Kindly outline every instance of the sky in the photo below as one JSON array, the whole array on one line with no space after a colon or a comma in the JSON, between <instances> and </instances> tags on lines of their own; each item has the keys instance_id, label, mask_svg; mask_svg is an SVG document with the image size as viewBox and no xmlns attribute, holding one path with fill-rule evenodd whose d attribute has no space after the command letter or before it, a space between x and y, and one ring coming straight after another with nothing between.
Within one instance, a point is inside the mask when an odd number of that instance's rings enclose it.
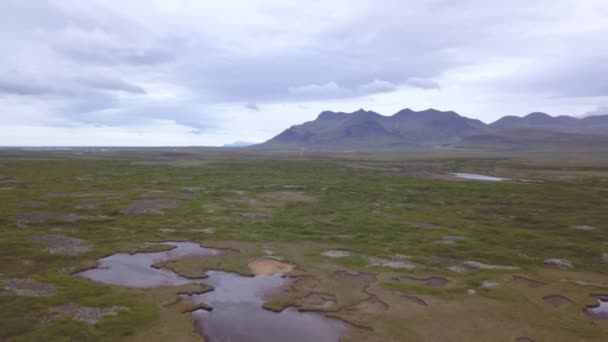
<instances>
[{"instance_id":1,"label":"sky","mask_svg":"<svg viewBox=\"0 0 608 342\"><path fill-rule=\"evenodd\" d=\"M581 115L608 114L608 0L516 0L508 1L466 0L354 0L310 1L98 0L2 0L0 8L0 146L162 146L199 145L216 146L239 141L263 142L290 126L315 119L322 110L350 112L362 108L390 116L402 108L451 110L489 123L505 115L524 115L538 110L553 115Z\"/></svg>"}]
</instances>

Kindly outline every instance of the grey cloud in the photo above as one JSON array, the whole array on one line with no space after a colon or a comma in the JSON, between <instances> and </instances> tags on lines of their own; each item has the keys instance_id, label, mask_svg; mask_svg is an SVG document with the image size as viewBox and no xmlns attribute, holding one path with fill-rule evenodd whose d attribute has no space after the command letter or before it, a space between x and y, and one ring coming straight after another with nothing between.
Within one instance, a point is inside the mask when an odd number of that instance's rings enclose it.
<instances>
[{"instance_id":1,"label":"grey cloud","mask_svg":"<svg viewBox=\"0 0 608 342\"><path fill-rule=\"evenodd\" d=\"M56 93L56 89L44 85L32 83L26 83L13 80L0 80L0 93L15 95L20 95L24 96L31 95L43 95Z\"/></svg>"},{"instance_id":2,"label":"grey cloud","mask_svg":"<svg viewBox=\"0 0 608 342\"><path fill-rule=\"evenodd\" d=\"M440 89L440 88L439 84L435 81L430 79L416 78L408 78L406 82L407 85L418 88L427 89Z\"/></svg>"},{"instance_id":3,"label":"grey cloud","mask_svg":"<svg viewBox=\"0 0 608 342\"><path fill-rule=\"evenodd\" d=\"M23 107L33 97L39 97L39 104L50 98L61 105L49 102L46 115L76 123L108 125L134 125L151 120L171 120L201 132L218 130L224 119L206 111L208 106L223 104L247 108L261 115L273 104L303 103L315 108L309 101L344 100L412 88L433 90L441 88L442 103L450 103L451 99L443 97L449 88L460 90L470 85L498 94L526 93L535 96L587 97L608 96L608 50L601 45L608 32L595 15L577 2L562 0L518 0L504 4L477 0L457 2L442 0L427 1L365 0L355 2L343 0L306 4L291 2L279 6L243 1L247 7L242 20L234 21L230 6L193 2L187 12L176 6L170 17L150 1L91 0L84 3L65 1L28 1L6 0L0 13L0 41L5 52L0 58L4 70L26 70L28 77L0 75L0 92L3 98L25 96ZM457 72L470 76L470 82L450 76ZM597 8L608 8L605 2L595 1ZM568 16L575 11L584 19Z\"/></svg>"},{"instance_id":4,"label":"grey cloud","mask_svg":"<svg viewBox=\"0 0 608 342\"><path fill-rule=\"evenodd\" d=\"M365 94L371 94L378 93L395 91L397 89L397 85L396 85L391 82L379 80L374 80L366 84L359 86L360 91Z\"/></svg>"},{"instance_id":5,"label":"grey cloud","mask_svg":"<svg viewBox=\"0 0 608 342\"><path fill-rule=\"evenodd\" d=\"M70 95L74 93L69 88L61 84L61 81L53 83L50 79L46 81L14 72L10 72L0 76L0 94L23 96L36 96L59 95Z\"/></svg>"},{"instance_id":6,"label":"grey cloud","mask_svg":"<svg viewBox=\"0 0 608 342\"><path fill-rule=\"evenodd\" d=\"M144 65L151 65L165 63L173 61L175 57L170 53L161 49L145 49L123 48L103 48L79 47L71 46L69 47L58 47L57 50L75 60L83 63L87 63L107 65L123 64Z\"/></svg>"},{"instance_id":7,"label":"grey cloud","mask_svg":"<svg viewBox=\"0 0 608 342\"><path fill-rule=\"evenodd\" d=\"M309 98L317 99L322 98L327 98L344 97L349 96L353 93L351 90L343 88L335 82L331 81L324 84L310 84L301 86L293 87L288 88L290 94L304 99Z\"/></svg>"},{"instance_id":8,"label":"grey cloud","mask_svg":"<svg viewBox=\"0 0 608 342\"><path fill-rule=\"evenodd\" d=\"M375 79L369 82L358 85L351 88L344 87L333 81L322 84L312 84L288 88L290 94L300 99L317 99L324 98L329 99L334 98L355 97L394 91L398 89L398 85L388 81L380 80Z\"/></svg>"},{"instance_id":9,"label":"grey cloud","mask_svg":"<svg viewBox=\"0 0 608 342\"><path fill-rule=\"evenodd\" d=\"M251 103L247 103L243 106L246 108L255 111L260 111L260 110L259 106L255 103L249 102Z\"/></svg>"},{"instance_id":10,"label":"grey cloud","mask_svg":"<svg viewBox=\"0 0 608 342\"><path fill-rule=\"evenodd\" d=\"M515 90L540 91L547 93L554 97L568 98L597 97L608 96L608 55L608 51L604 54L599 50L595 53L590 52L585 57L577 55L547 58L522 69L521 73L500 83L494 81L493 86L499 89L511 91Z\"/></svg>"},{"instance_id":11,"label":"grey cloud","mask_svg":"<svg viewBox=\"0 0 608 342\"><path fill-rule=\"evenodd\" d=\"M144 94L146 93L145 89L139 86L130 83L120 79L107 78L103 77L90 77L82 78L78 82L91 88L98 89L114 91L121 91L129 93L138 94Z\"/></svg>"}]
</instances>

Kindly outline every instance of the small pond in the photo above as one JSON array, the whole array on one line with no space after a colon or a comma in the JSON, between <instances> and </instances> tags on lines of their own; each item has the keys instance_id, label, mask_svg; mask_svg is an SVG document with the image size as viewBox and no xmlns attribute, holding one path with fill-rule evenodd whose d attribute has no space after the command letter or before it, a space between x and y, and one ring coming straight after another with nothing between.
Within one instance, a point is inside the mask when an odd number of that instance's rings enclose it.
<instances>
[{"instance_id":1,"label":"small pond","mask_svg":"<svg viewBox=\"0 0 608 342\"><path fill-rule=\"evenodd\" d=\"M339 342L341 337L346 335L351 326L343 321L326 317L320 313L300 312L294 308L288 308L279 313L269 311L262 308L263 303L274 295L281 293L290 285L292 279L279 275L249 277L222 271L207 271L208 278L194 279L182 277L166 269L153 268L152 265L158 262L190 256L198 256L203 257L220 254L220 250L201 247L197 244L188 242L165 242L176 247L172 250L146 253L118 253L99 260L97 267L75 274L101 283L138 288L151 288L172 285L181 285L189 283L203 283L213 286L215 290L203 294L189 295L179 295L179 300L186 300L194 304L205 303L212 307L213 311L197 310L192 312L195 331L211 341L296 342Z\"/></svg>"},{"instance_id":2,"label":"small pond","mask_svg":"<svg viewBox=\"0 0 608 342\"><path fill-rule=\"evenodd\" d=\"M450 173L450 175L460 178L465 179L473 180L488 181L492 182L509 181L513 179L497 177L471 173Z\"/></svg>"},{"instance_id":3,"label":"small pond","mask_svg":"<svg viewBox=\"0 0 608 342\"><path fill-rule=\"evenodd\" d=\"M589 306L585 309L585 313L589 316L595 319L604 320L608 320L608 301L603 301L605 300L598 299L598 304L594 306Z\"/></svg>"}]
</instances>

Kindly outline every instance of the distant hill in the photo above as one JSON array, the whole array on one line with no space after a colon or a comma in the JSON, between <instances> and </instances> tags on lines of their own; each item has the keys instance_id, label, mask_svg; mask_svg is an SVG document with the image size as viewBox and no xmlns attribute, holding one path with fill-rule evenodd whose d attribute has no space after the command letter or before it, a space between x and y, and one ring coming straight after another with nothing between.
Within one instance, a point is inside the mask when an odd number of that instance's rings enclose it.
<instances>
[{"instance_id":1,"label":"distant hill","mask_svg":"<svg viewBox=\"0 0 608 342\"><path fill-rule=\"evenodd\" d=\"M506 116L489 125L493 130L524 129L528 129L543 130L556 132L591 134L608 134L608 115L591 116L580 118L568 116L560 116L554 117L544 113L534 112L523 117L511 116Z\"/></svg>"},{"instance_id":2,"label":"distant hill","mask_svg":"<svg viewBox=\"0 0 608 342\"><path fill-rule=\"evenodd\" d=\"M493 146L510 147L559 145L592 146L599 143L606 144L608 137L608 115L579 118L564 116L553 117L543 113L532 113L524 117L506 116L489 125L479 120L467 118L452 111L442 111L434 109L419 111L404 109L391 116L384 116L372 111L360 110L351 113L324 111L314 120L290 127L270 140L255 146L271 148L303 148L326 149L360 148L364 149L435 146Z\"/></svg>"},{"instance_id":3,"label":"distant hill","mask_svg":"<svg viewBox=\"0 0 608 342\"><path fill-rule=\"evenodd\" d=\"M454 112L444 112L433 109L417 112L406 108L392 116L383 116L375 112L362 110L351 113L325 111L320 114L316 120L293 126L262 145L267 146L275 146L348 147L406 146L410 145L454 143L462 136L485 132L487 128L483 122L463 117Z\"/></svg>"}]
</instances>

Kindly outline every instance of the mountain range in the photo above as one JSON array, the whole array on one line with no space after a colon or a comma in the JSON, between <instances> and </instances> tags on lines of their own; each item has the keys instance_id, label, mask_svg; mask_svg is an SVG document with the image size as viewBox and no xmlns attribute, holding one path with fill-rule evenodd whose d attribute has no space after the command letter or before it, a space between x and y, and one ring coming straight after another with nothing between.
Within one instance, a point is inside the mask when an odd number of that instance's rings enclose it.
<instances>
[{"instance_id":1,"label":"mountain range","mask_svg":"<svg viewBox=\"0 0 608 342\"><path fill-rule=\"evenodd\" d=\"M592 116L581 118L569 116L560 116L554 117L544 113L534 112L523 117L506 116L490 124L462 116L455 112L432 109L420 111L404 109L391 116L384 116L375 112L361 109L352 113L323 111L315 120L291 127L269 140L256 146L271 148L309 148L320 149L426 147L434 146L475 147L483 146L493 147L564 146L608 146L608 115Z\"/></svg>"}]
</instances>

